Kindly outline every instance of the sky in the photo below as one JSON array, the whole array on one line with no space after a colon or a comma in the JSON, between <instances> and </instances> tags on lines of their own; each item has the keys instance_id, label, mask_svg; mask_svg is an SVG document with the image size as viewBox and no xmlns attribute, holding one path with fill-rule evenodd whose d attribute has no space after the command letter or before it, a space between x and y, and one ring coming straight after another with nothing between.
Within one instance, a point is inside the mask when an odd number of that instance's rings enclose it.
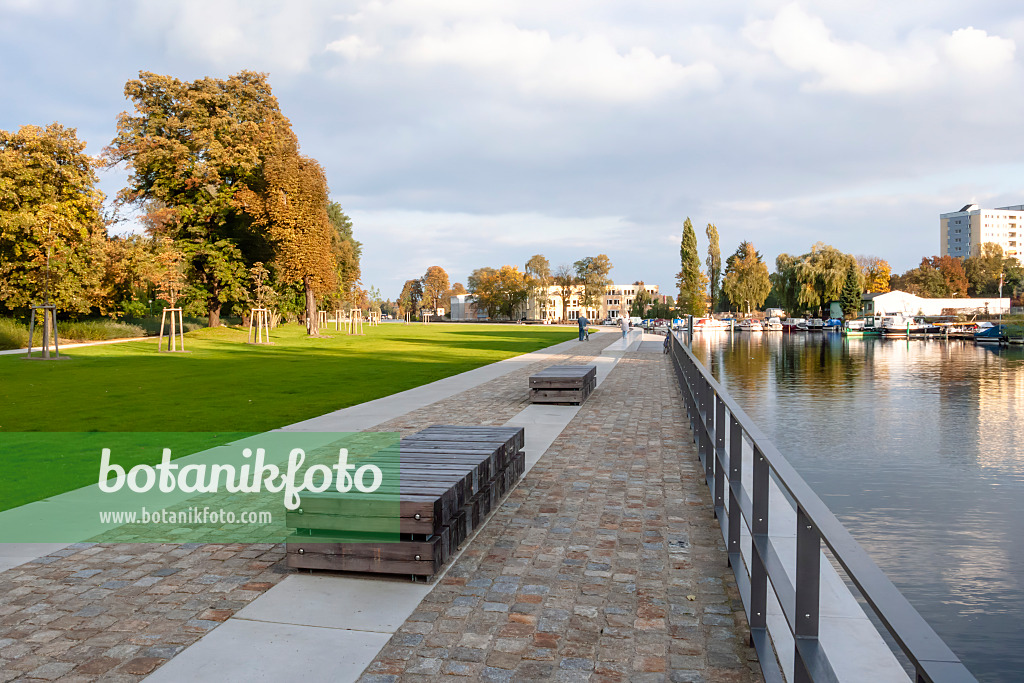
<instances>
[{"instance_id":1,"label":"sky","mask_svg":"<svg viewBox=\"0 0 1024 683\"><path fill-rule=\"evenodd\" d=\"M1024 6L1014 2L870 0L852 2L601 0L353 0L349 2L229 0L0 0L0 130L59 122L76 130L95 155L114 137L117 115L131 107L122 94L125 82L144 70L182 78L225 77L244 69L265 72L306 153L324 165L333 197L353 219L355 236L363 245L363 283L395 298L404 282L440 264L455 283L480 266L519 265L540 252L555 266L604 252L612 259L615 282L646 281L673 292L683 219L692 219L702 253L706 250L705 225L716 224L724 256L748 239L773 267L779 252L801 254L820 240L849 253L881 256L900 273L939 251L938 214L974 202L990 207L1024 203L1024 139L1021 126ZM100 187L111 197L125 184L127 170L103 170ZM115 230L136 229L129 220Z\"/></svg>"}]
</instances>

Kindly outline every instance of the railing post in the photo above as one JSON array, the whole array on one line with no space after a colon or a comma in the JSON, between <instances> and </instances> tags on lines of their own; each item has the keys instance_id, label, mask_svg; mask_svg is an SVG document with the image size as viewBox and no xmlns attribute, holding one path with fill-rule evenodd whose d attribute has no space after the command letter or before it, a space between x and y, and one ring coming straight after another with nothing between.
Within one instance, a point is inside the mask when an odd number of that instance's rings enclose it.
<instances>
[{"instance_id":1,"label":"railing post","mask_svg":"<svg viewBox=\"0 0 1024 683\"><path fill-rule=\"evenodd\" d=\"M766 540L769 528L769 465L755 443L753 449L752 514L751 524L752 530L751 534L752 540L750 575L751 591L751 603L749 621L752 632L759 629L763 630L767 628L766 618L768 577L764 561L758 549L758 539ZM753 645L753 632L751 642Z\"/></svg>"},{"instance_id":2,"label":"railing post","mask_svg":"<svg viewBox=\"0 0 1024 683\"><path fill-rule=\"evenodd\" d=\"M795 619L794 635L795 639L794 679L796 683L811 683L811 678L802 657L799 646L801 640L817 640L819 630L820 536L801 506L797 504L797 524Z\"/></svg>"},{"instance_id":3,"label":"railing post","mask_svg":"<svg viewBox=\"0 0 1024 683\"><path fill-rule=\"evenodd\" d=\"M725 401L716 394L715 421L715 438L712 452L714 464L714 478L715 482L714 493L715 516L720 519L725 510L725 485L726 471L719 457L719 453L725 451L725 434L726 430L725 411Z\"/></svg>"},{"instance_id":4,"label":"railing post","mask_svg":"<svg viewBox=\"0 0 1024 683\"><path fill-rule=\"evenodd\" d=\"M740 535L741 531L742 511L733 487L741 488L742 484L742 428L737 418L730 413L729 462L729 476L728 531L728 556L730 566L738 566L741 561Z\"/></svg>"},{"instance_id":5,"label":"railing post","mask_svg":"<svg viewBox=\"0 0 1024 683\"><path fill-rule=\"evenodd\" d=\"M709 484L709 489L713 490L713 486L710 485L713 480L715 463L714 448L715 412L716 397L710 384L706 378L702 378L705 394L705 421L707 432L707 443L705 449L705 458L704 463L706 480Z\"/></svg>"}]
</instances>

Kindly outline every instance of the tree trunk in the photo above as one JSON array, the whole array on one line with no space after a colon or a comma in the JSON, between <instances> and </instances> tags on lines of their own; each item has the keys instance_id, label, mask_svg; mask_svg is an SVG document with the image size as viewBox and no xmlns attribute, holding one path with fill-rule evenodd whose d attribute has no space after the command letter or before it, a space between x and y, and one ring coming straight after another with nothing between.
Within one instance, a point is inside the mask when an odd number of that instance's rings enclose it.
<instances>
[{"instance_id":1,"label":"tree trunk","mask_svg":"<svg viewBox=\"0 0 1024 683\"><path fill-rule=\"evenodd\" d=\"M211 304L208 310L208 327L220 327L221 305L219 301L215 304Z\"/></svg>"},{"instance_id":2,"label":"tree trunk","mask_svg":"<svg viewBox=\"0 0 1024 683\"><path fill-rule=\"evenodd\" d=\"M316 302L312 284L312 279L310 275L303 276L303 283L305 291L307 328L308 335L313 336L318 335L318 320Z\"/></svg>"}]
</instances>

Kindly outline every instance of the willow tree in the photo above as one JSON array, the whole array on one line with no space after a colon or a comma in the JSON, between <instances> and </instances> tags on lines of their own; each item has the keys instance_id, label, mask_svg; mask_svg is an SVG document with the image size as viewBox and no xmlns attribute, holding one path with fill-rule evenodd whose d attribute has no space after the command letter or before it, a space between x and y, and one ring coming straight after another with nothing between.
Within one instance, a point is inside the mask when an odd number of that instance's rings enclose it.
<instances>
[{"instance_id":1,"label":"willow tree","mask_svg":"<svg viewBox=\"0 0 1024 683\"><path fill-rule=\"evenodd\" d=\"M54 123L44 129L36 126L22 126L17 133L0 130L0 307L8 309L23 308L42 297L45 288L59 309L80 314L88 311L100 288L106 231L101 216L103 195L95 188L96 178L93 159L84 153L85 143L78 140L75 131Z\"/></svg>"},{"instance_id":2,"label":"willow tree","mask_svg":"<svg viewBox=\"0 0 1024 683\"><path fill-rule=\"evenodd\" d=\"M296 138L289 131L278 140L274 150L264 161L261 182L237 191L235 201L251 218L256 229L264 231L272 244L278 279L282 281L301 284L304 293L307 334L318 335L317 295L330 291L336 284L334 230L328 218L328 187L323 169L314 159L300 155Z\"/></svg>"},{"instance_id":3,"label":"willow tree","mask_svg":"<svg viewBox=\"0 0 1024 683\"><path fill-rule=\"evenodd\" d=\"M679 295L677 299L677 307L682 314L703 315L706 311L704 284L706 280L702 273L695 232L688 216L684 222L680 248L681 269L677 276L677 281L679 288Z\"/></svg>"},{"instance_id":4,"label":"willow tree","mask_svg":"<svg viewBox=\"0 0 1024 683\"><path fill-rule=\"evenodd\" d=\"M247 263L271 260L273 245L238 205L236 193L262 185L264 167L280 140L292 133L271 90L266 74L244 71L225 79L205 78L190 82L145 71L125 85L125 96L134 103L134 112L119 115L116 136L103 153L107 165L125 164L130 172L127 186L118 195L119 205L160 206L161 220L155 223L155 236L171 238L186 260L190 299L203 301L211 327L219 324L221 307L227 302L244 300L248 276Z\"/></svg>"},{"instance_id":5,"label":"willow tree","mask_svg":"<svg viewBox=\"0 0 1024 683\"><path fill-rule=\"evenodd\" d=\"M811 311L818 311L832 302L840 300L847 276L849 265L856 262L853 256L843 253L831 246L819 242L812 246L811 251L798 257L780 254L776 261L777 269L774 279L775 287L781 301L791 310L798 308Z\"/></svg>"},{"instance_id":6,"label":"willow tree","mask_svg":"<svg viewBox=\"0 0 1024 683\"><path fill-rule=\"evenodd\" d=\"M580 302L584 308L598 309L601 307L601 301L608 285L612 283L610 272L613 267L608 256L603 253L593 257L587 257L573 263L578 282L581 286Z\"/></svg>"}]
</instances>

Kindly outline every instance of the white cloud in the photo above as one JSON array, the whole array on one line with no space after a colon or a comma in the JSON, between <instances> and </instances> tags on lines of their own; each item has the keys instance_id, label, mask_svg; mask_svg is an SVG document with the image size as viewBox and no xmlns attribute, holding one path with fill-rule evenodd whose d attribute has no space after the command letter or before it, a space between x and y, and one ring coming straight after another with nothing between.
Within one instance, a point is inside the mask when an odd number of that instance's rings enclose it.
<instances>
[{"instance_id":1,"label":"white cloud","mask_svg":"<svg viewBox=\"0 0 1024 683\"><path fill-rule=\"evenodd\" d=\"M955 31L946 39L945 50L950 59L957 65L965 69L982 72L994 70L1011 63L1014 58L1015 44L1013 40L988 35L986 31L969 27Z\"/></svg>"},{"instance_id":2,"label":"white cloud","mask_svg":"<svg viewBox=\"0 0 1024 683\"><path fill-rule=\"evenodd\" d=\"M971 27L954 31L952 35L942 36L917 37L887 50L877 49L860 42L840 40L834 36L822 19L808 14L795 2L781 8L772 20L751 22L744 29L744 36L757 47L771 52L786 66L796 71L818 75L818 80L805 84L806 89L842 91L858 94L874 94L923 89L939 83L946 71L947 60L959 68L976 72L990 71L1012 62L1015 48L1014 41L989 35L984 31Z\"/></svg>"},{"instance_id":3,"label":"white cloud","mask_svg":"<svg viewBox=\"0 0 1024 683\"><path fill-rule=\"evenodd\" d=\"M554 37L545 30L525 30L507 22L489 21L457 24L440 32L419 37L407 46L404 57L408 62L429 65L453 65L504 81L523 93L551 97L581 97L607 101L631 101L646 100L672 90L715 87L719 80L718 69L705 61L683 66L666 55L658 56L646 47L633 47L623 53L605 37L600 35Z\"/></svg>"},{"instance_id":4,"label":"white cloud","mask_svg":"<svg viewBox=\"0 0 1024 683\"><path fill-rule=\"evenodd\" d=\"M326 50L340 54L350 61L355 61L376 56L381 52L380 46L369 44L357 35L351 35L338 40L333 41L327 45Z\"/></svg>"}]
</instances>

